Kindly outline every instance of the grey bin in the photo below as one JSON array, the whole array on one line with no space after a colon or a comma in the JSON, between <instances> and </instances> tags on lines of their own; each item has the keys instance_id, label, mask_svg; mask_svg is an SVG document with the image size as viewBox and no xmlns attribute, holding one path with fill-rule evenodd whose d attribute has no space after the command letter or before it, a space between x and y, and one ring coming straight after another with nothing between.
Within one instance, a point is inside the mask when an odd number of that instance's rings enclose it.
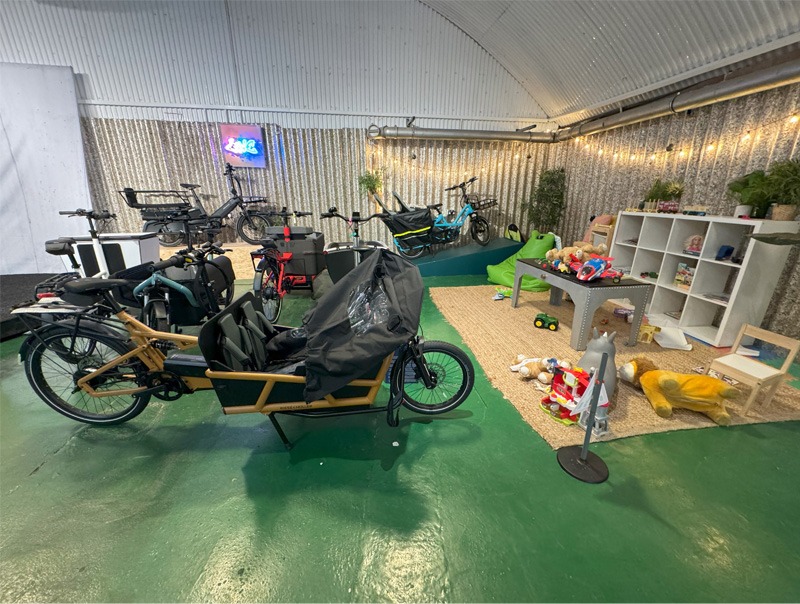
<instances>
[{"instance_id":1,"label":"grey bin","mask_svg":"<svg viewBox=\"0 0 800 604\"><path fill-rule=\"evenodd\" d=\"M285 241L282 236L274 240L279 252L284 253L292 253L292 259L286 264L285 273L292 275L303 275L311 277L318 275L326 268L326 262L323 250L325 245L324 236L321 232L314 232L308 227L292 227L292 237L290 241ZM309 230L305 233L298 233L298 239L295 238L295 230Z\"/></svg>"}]
</instances>

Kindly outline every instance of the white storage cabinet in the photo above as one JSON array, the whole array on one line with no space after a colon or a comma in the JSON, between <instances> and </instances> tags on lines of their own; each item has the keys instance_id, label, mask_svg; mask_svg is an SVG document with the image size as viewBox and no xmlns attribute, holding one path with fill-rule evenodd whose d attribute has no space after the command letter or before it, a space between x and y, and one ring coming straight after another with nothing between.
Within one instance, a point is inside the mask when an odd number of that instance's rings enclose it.
<instances>
[{"instance_id":1,"label":"white storage cabinet","mask_svg":"<svg viewBox=\"0 0 800 604\"><path fill-rule=\"evenodd\" d=\"M647 315L656 319L672 318L689 335L719 348L732 345L743 323L760 326L781 274L791 247L766 244L745 236L752 233L799 232L800 223L765 220L749 220L717 216L696 216L631 212L621 212L618 217L610 254L615 267L628 267L632 278L655 285ZM679 263L694 269L690 287L680 287L674 283ZM714 259L722 245L734 246L734 256L743 256L741 264ZM699 255L686 254L684 250L685 241L696 234L705 237ZM640 277L644 272L658 272L658 278ZM718 299L719 294L729 299Z\"/></svg>"}]
</instances>

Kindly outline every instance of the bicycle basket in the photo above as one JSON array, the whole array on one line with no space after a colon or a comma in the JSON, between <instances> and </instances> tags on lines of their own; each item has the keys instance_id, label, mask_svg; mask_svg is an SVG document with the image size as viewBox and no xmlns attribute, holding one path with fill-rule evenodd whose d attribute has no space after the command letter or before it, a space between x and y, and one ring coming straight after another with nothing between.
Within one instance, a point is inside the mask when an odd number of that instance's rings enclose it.
<instances>
[{"instance_id":1,"label":"bicycle basket","mask_svg":"<svg viewBox=\"0 0 800 604\"><path fill-rule=\"evenodd\" d=\"M424 245L430 243L429 235L433 225L433 221L431 213L427 207L422 209L397 214L393 214L382 219L393 235L396 240L409 247Z\"/></svg>"}]
</instances>

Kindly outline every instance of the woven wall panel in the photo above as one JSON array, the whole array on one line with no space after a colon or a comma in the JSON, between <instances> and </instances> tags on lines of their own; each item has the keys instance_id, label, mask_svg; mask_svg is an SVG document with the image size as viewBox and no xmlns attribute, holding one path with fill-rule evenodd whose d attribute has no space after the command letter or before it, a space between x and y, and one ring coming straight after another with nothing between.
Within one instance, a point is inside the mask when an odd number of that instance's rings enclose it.
<instances>
[{"instance_id":1,"label":"woven wall panel","mask_svg":"<svg viewBox=\"0 0 800 604\"><path fill-rule=\"evenodd\" d=\"M706 205L714 214L731 215L736 202L726 195L727 183L745 173L769 166L772 162L800 156L800 122L791 122L790 116L800 114L800 86L794 85L695 110L690 115L682 114L658 119L555 145L551 151L548 167L565 167L568 176L567 206L562 219L561 230L568 240L580 238L593 215L616 212L637 205L655 179L681 179L685 182L684 205ZM800 336L800 269L796 249L790 256L764 322L764 327L795 337ZM665 150L670 143L675 147L670 153Z\"/></svg>"},{"instance_id":2,"label":"woven wall panel","mask_svg":"<svg viewBox=\"0 0 800 604\"><path fill-rule=\"evenodd\" d=\"M345 223L337 220L321 220L318 214L335 205L344 216L357 209L363 213L377 211L376 204L358 192L357 177L367 169L380 171L384 181L384 197L390 199L394 189L408 205L443 203L443 211L460 209L457 196L443 189L476 175L480 179L470 190L499 200L498 207L485 212L497 235L511 222L517 222L522 213L521 204L529 196L532 182L547 159L549 146L506 142L468 142L397 140L368 141L362 129L319 130L315 129L285 129L272 125L265 125L266 169L241 170L245 195L265 195L280 207L313 212L315 216L301 221L323 231L328 241L346 241L349 237ZM229 198L223 175L224 166L216 123L83 118L82 123L91 191L95 207L112 209L119 217L114 228L119 231L138 231L142 227L138 211L129 209L118 192L124 187L139 189L174 189L183 181L201 184L200 194L209 213ZM391 243L388 231L380 221L372 221L362 231L362 237ZM458 244L470 242L465 228Z\"/></svg>"}]
</instances>

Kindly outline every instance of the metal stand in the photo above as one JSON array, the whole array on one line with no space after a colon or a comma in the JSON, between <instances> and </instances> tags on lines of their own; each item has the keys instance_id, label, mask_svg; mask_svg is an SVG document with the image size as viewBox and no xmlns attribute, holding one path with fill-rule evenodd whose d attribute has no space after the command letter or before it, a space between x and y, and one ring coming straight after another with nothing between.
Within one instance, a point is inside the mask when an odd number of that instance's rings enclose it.
<instances>
[{"instance_id":1,"label":"metal stand","mask_svg":"<svg viewBox=\"0 0 800 604\"><path fill-rule=\"evenodd\" d=\"M595 375L595 383L591 398L590 413L586 428L584 440L582 447L575 445L561 448L557 452L557 459L559 464L564 471L581 481L589 483L601 483L608 479L609 475L608 467L600 457L588 450L595 419L597 407L603 382L601 378L604 374L608 358L608 354L603 353L599 369Z\"/></svg>"}]
</instances>

